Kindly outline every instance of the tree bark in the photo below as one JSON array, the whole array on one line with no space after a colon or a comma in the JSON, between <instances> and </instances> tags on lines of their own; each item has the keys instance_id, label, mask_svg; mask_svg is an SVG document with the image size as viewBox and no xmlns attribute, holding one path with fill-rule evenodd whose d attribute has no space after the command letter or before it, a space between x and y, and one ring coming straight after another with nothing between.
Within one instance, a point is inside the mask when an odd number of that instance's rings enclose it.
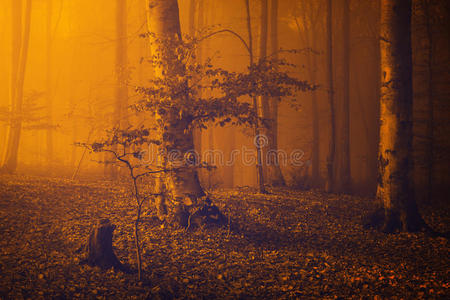
<instances>
[{"instance_id":1,"label":"tree bark","mask_svg":"<svg viewBox=\"0 0 450 300\"><path fill-rule=\"evenodd\" d=\"M29 41L31 17L32 0L27 0L26 2L23 34L21 34L22 29L22 14L20 1L12 0L13 14L13 60L12 73L11 100L13 116L9 129L7 145L4 162L0 170L2 172L11 173L15 172L17 165L19 144L20 140L22 125L22 120L21 116L22 112L23 96L23 91L25 76Z\"/></svg>"},{"instance_id":2,"label":"tree bark","mask_svg":"<svg viewBox=\"0 0 450 300\"><path fill-rule=\"evenodd\" d=\"M166 173L161 173L156 182L157 193L161 194L156 200L159 219L166 219L170 222L180 223L175 216L180 212L188 212L191 207L196 204L198 198L205 195L199 181L196 168L187 167L179 168L180 165L184 165L186 156L194 149L193 135L192 130L188 130L188 121L183 117L179 118L179 112L174 109L161 114L156 115L161 128L160 133L161 143L159 157L161 167L174 170ZM149 31L155 35L150 37L152 55L157 55L162 62L155 70L155 76L161 78L168 76L183 76L184 67L177 57L175 50L168 47L161 47L154 39L166 40L181 39L178 4L176 0L147 0L147 23Z\"/></svg>"},{"instance_id":3,"label":"tree bark","mask_svg":"<svg viewBox=\"0 0 450 300\"><path fill-rule=\"evenodd\" d=\"M412 182L412 59L410 21L411 23L411 0L382 0L381 5L380 43L381 65L380 129L379 160L379 181L377 195L383 200L385 215L383 230L389 233L396 230L411 231L416 231L424 226L415 201Z\"/></svg>"}]
</instances>

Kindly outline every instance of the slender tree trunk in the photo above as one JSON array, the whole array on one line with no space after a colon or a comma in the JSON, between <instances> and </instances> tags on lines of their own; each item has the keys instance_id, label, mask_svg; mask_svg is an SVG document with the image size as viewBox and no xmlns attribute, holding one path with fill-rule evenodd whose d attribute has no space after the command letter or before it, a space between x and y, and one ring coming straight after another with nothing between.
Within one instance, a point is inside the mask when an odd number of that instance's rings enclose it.
<instances>
[{"instance_id":1,"label":"slender tree trunk","mask_svg":"<svg viewBox=\"0 0 450 300\"><path fill-rule=\"evenodd\" d=\"M339 191L346 193L351 193L351 171L350 167L351 163L350 159L350 50L350 19L349 15L350 9L350 0L344 0L343 15L343 89L343 95L342 110L343 114L342 119L342 125L341 129L342 133L341 144L341 151L340 178L340 182Z\"/></svg>"},{"instance_id":2,"label":"slender tree trunk","mask_svg":"<svg viewBox=\"0 0 450 300\"><path fill-rule=\"evenodd\" d=\"M116 33L115 66L116 77L115 100L113 114L113 126L124 129L128 126L127 111L127 100L128 96L127 79L127 0L116 0ZM114 179L118 178L118 167L112 164L109 164L107 170L107 175ZM109 160L114 161L114 156L111 154L106 154ZM117 151L116 146L113 150Z\"/></svg>"},{"instance_id":3,"label":"slender tree trunk","mask_svg":"<svg viewBox=\"0 0 450 300\"><path fill-rule=\"evenodd\" d=\"M320 131L319 116L317 99L317 94L314 90L311 95L312 115L312 170L312 181L314 185L318 186L321 180L320 179L319 167L320 163ZM309 59L310 63L310 79L313 84L314 84L316 80L316 76L317 62L316 54L313 53L308 55L313 57ZM313 40L313 49L316 49L316 42L314 37Z\"/></svg>"},{"instance_id":4,"label":"slender tree trunk","mask_svg":"<svg viewBox=\"0 0 450 300\"><path fill-rule=\"evenodd\" d=\"M427 124L427 136L428 138L426 154L427 178L427 199L428 203L432 203L434 194L434 177L434 149L435 145L434 130L434 103L433 68L433 43L432 18L431 5L430 1L424 1L425 11L427 42L428 45L427 50L427 72L428 76L427 81L428 115Z\"/></svg>"},{"instance_id":5,"label":"slender tree trunk","mask_svg":"<svg viewBox=\"0 0 450 300\"><path fill-rule=\"evenodd\" d=\"M384 204L385 215L383 231L390 232L398 229L406 231L415 231L424 226L423 221L420 217L414 197L412 182L412 70L411 31L411 0L382 0L381 5L380 49L381 57L381 83L380 116L379 172L380 179L377 193L381 198Z\"/></svg>"},{"instance_id":6,"label":"slender tree trunk","mask_svg":"<svg viewBox=\"0 0 450 300\"><path fill-rule=\"evenodd\" d=\"M190 0L189 5L189 34L192 38L196 33L196 19L197 21L197 26L200 25L201 20L202 16L202 12L200 12L200 4L199 2L198 13L196 13L196 5L199 1L194 0ZM196 127L193 132L194 143L195 149L199 157L201 157L202 149L201 140L202 142L202 131ZM196 52L196 61L201 64L201 50L199 46Z\"/></svg>"},{"instance_id":7,"label":"slender tree trunk","mask_svg":"<svg viewBox=\"0 0 450 300\"><path fill-rule=\"evenodd\" d=\"M332 38L333 34L332 27L332 0L328 0L327 11L327 38L328 72L328 78L329 86L328 97L330 109L330 134L329 151L327 159L327 179L326 188L327 192L333 192L335 189L335 152L336 144L335 142L336 130L334 94L333 65L333 49Z\"/></svg>"},{"instance_id":8,"label":"slender tree trunk","mask_svg":"<svg viewBox=\"0 0 450 300\"><path fill-rule=\"evenodd\" d=\"M177 57L175 50L168 47L161 47L154 40L154 38L166 39L181 39L178 4L176 0L147 0L148 18L147 22L149 31L156 36L150 36L151 48L152 55L159 54L160 60L165 59L159 67L155 68L155 73L156 77L164 78L164 76L182 76L184 71L184 67ZM158 216L162 219L168 217L169 222L175 221L176 214L188 212L190 207L196 204L198 198L203 196L204 193L199 181L196 168L182 168L166 173L161 173L161 175L157 180L157 192L163 194L157 198L156 203L158 211ZM174 169L181 164L184 165L184 160L185 154L194 149L193 135L191 130L187 130L188 120L179 117L179 113L174 110L162 115L157 115L158 121L162 123L160 135L162 142L160 154L160 162L162 167L170 169ZM179 157L169 157L168 153L180 153Z\"/></svg>"},{"instance_id":9,"label":"slender tree trunk","mask_svg":"<svg viewBox=\"0 0 450 300\"><path fill-rule=\"evenodd\" d=\"M47 100L46 104L47 112L47 122L49 127L46 131L47 160L47 166L50 173L53 169L53 130L52 126L53 122L53 112L52 85L52 31L52 8L53 0L47 0L47 6L46 35L47 43L46 64L47 62L46 71L46 80Z\"/></svg>"},{"instance_id":10,"label":"slender tree trunk","mask_svg":"<svg viewBox=\"0 0 450 300\"><path fill-rule=\"evenodd\" d=\"M261 4L260 26L259 45L259 60L264 59L267 55L268 26L268 0L260 0ZM270 184L269 174L270 170L269 169L270 167L268 163L267 156L269 149L268 140L268 136L271 129L270 127L270 123L268 128L261 128L260 133L261 135L266 137L261 145L261 151L262 157L261 161L263 170L263 174L266 182ZM270 118L269 113L269 106L268 102L269 98L266 96L259 96L257 100L258 109L257 107L258 114L261 118L266 120Z\"/></svg>"},{"instance_id":11,"label":"slender tree trunk","mask_svg":"<svg viewBox=\"0 0 450 300\"><path fill-rule=\"evenodd\" d=\"M260 193L266 193L265 187L264 174L262 160L262 151L261 146L264 139L259 135L261 134L259 126L258 120L255 126L255 137L254 142L256 147L257 157L257 162L256 166L258 183L258 188ZM250 10L250 5L249 0L245 0L247 18L246 19L247 27L249 42L249 55L250 65L254 64L253 45L253 41L251 25ZM256 113L259 117L258 103L257 98L253 96L253 105Z\"/></svg>"},{"instance_id":12,"label":"slender tree trunk","mask_svg":"<svg viewBox=\"0 0 450 300\"><path fill-rule=\"evenodd\" d=\"M13 63L17 57L17 64L12 66L12 80L13 78L11 95L12 99L12 109L14 117L11 122L8 137L5 160L1 170L2 172L11 173L15 171L17 166L18 152L22 126L22 121L21 117L23 98L23 90L26 68L30 30L31 16L31 8L32 0L26 0L23 35L21 32L22 15L20 1L12 0L13 14ZM19 51L19 54L15 53L15 51ZM18 35L21 37L18 39Z\"/></svg>"},{"instance_id":13,"label":"slender tree trunk","mask_svg":"<svg viewBox=\"0 0 450 300\"><path fill-rule=\"evenodd\" d=\"M315 33L317 30L317 25L321 11L321 4L316 8L313 3L308 3L309 5L303 5L301 9L303 13L302 17L303 21L303 30L296 17L295 19L297 28L302 45L302 47L311 47L313 51L317 51L317 39ZM321 181L319 168L320 166L320 130L317 92L311 92L311 102L312 114L311 118L312 124L312 140L311 155L312 165L311 179L313 186L319 186ZM314 84L317 77L317 54L310 51L307 57L309 75L310 81Z\"/></svg>"},{"instance_id":14,"label":"slender tree trunk","mask_svg":"<svg viewBox=\"0 0 450 300\"><path fill-rule=\"evenodd\" d=\"M266 181L273 186L285 186L285 181L282 174L278 157L278 103L276 99L269 99L266 97L262 97L263 105L263 113L265 107L267 111L265 113L264 118L269 120L269 126L266 131L268 140L267 149L268 150L265 155L266 160L267 172ZM271 0L270 16L267 16L267 12L262 14L262 18L261 23L266 22L268 17L270 21L270 50L276 60L278 56L278 0ZM261 24L261 34L263 34L263 24ZM261 42L261 47L267 47ZM266 35L267 33L267 25L265 25L266 29ZM265 5L265 9L267 9L267 5Z\"/></svg>"}]
</instances>

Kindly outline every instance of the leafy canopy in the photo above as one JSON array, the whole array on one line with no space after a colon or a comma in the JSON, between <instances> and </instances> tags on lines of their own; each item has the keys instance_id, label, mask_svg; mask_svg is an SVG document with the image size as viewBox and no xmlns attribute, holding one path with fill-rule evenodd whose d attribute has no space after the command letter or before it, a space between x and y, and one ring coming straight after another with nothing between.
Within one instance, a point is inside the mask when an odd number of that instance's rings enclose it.
<instances>
[{"instance_id":1,"label":"leafy canopy","mask_svg":"<svg viewBox=\"0 0 450 300\"><path fill-rule=\"evenodd\" d=\"M143 111L159 115L162 119L171 112L175 112L179 119L183 119L188 130L192 127L207 128L207 124L214 124L222 126L226 124L251 126L256 124L258 118L255 108L248 102L249 98L265 96L279 100L285 99L295 101L296 92L313 90L315 87L290 75L286 70L294 69L295 65L289 63L285 60L272 57L265 57L248 66L245 72L232 72L214 66L210 58L203 63L199 63L196 59L195 51L198 46L200 39L188 37L184 39L175 38L165 39L159 39L151 34L146 34L158 47L158 51L148 61L155 70L161 70L161 76L150 79L147 86L136 87L136 91L142 95L143 99L137 102L133 107L138 111Z\"/></svg>"}]
</instances>

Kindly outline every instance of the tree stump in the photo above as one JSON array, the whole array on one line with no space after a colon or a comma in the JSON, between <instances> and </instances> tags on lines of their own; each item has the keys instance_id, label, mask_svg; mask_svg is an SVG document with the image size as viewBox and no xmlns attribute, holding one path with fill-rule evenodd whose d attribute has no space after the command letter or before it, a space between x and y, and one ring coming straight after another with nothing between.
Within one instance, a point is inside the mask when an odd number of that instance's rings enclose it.
<instances>
[{"instance_id":1,"label":"tree stump","mask_svg":"<svg viewBox=\"0 0 450 300\"><path fill-rule=\"evenodd\" d=\"M124 268L116 256L113 251L112 244L112 240L113 232L116 227L114 224L111 224L109 219L100 219L89 235L87 246L88 257L85 261L88 265L93 266L97 266L103 269L108 269L112 267L119 270L124 270Z\"/></svg>"}]
</instances>

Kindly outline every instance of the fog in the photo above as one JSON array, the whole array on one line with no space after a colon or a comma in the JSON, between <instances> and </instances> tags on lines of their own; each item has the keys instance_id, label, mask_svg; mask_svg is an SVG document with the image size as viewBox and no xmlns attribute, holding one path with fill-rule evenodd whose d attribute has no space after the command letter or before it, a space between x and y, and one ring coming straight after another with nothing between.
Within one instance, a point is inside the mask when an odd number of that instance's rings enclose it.
<instances>
[{"instance_id":1,"label":"fog","mask_svg":"<svg viewBox=\"0 0 450 300\"><path fill-rule=\"evenodd\" d=\"M134 91L136 86L145 86L154 73L145 58L149 56L148 39L139 36L147 32L145 0L99 1L78 0L74 1L55 0L9 1L4 0L1 8L0 49L0 106L2 114L0 126L1 158L6 162L8 134L14 118L22 119L16 173L62 176L70 178L111 178L110 169L102 163L104 154L92 153L74 143L90 143L104 136L107 129L117 126L148 124L153 123L151 115L137 114L127 107L143 97ZM377 183L377 161L379 126L380 69L379 46L379 1L343 1L333 1L331 29L333 93L335 109L335 171L338 191L374 196ZM331 132L329 96L330 92L327 19L327 1L279 1L276 34L269 25L269 39L277 35L278 49L297 51L279 54L297 67L289 74L319 87L315 91L298 92L296 109L283 100L277 105L277 148L284 155L279 164L287 186L325 189ZM434 160L433 181L437 189L444 188L449 173L443 169L449 157L442 149L448 149L448 100L448 79L442 79L439 66L448 62L448 42L445 37L445 9L436 8L443 16L432 24L434 62L431 71L424 66L427 54L426 33L423 28L423 13L417 0L413 17L413 40L415 108L415 153L417 161L415 175L418 186L426 189L427 175L421 169L426 156L427 142L422 139L429 114L427 90L432 89L434 102L433 127L437 128L432 137L435 156ZM205 130L194 129L196 151L204 158L219 155L222 161L215 162L216 170L200 169L200 180L204 188L257 186L256 160L247 158L256 157L253 128L227 125L225 127L210 126ZM245 1L197 1L179 0L181 33L200 37L224 29L233 31L249 44ZM226 31L202 40L198 47L198 61L210 58L213 65L235 72L245 72L249 64L249 53L239 38ZM261 31L261 1L250 1L250 14L254 57L259 58ZM24 64L23 101L21 107L14 107L12 95L20 69L17 65L21 51L28 51ZM28 50L23 50L27 3L31 3L29 41ZM422 78L434 73L433 86L427 89ZM350 185L345 182L346 165L349 165Z\"/></svg>"}]
</instances>

